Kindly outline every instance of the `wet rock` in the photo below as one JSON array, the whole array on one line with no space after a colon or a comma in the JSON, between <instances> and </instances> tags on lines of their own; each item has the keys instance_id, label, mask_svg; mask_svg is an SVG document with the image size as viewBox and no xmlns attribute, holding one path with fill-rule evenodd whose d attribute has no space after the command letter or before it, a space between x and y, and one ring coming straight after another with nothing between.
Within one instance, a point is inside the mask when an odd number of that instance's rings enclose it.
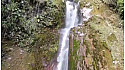
<instances>
[{"instance_id":1,"label":"wet rock","mask_svg":"<svg viewBox=\"0 0 125 70\"><path fill-rule=\"evenodd\" d=\"M123 70L124 65L123 62L125 62L121 59L124 59L124 52L123 29L118 27L118 26L122 21L119 16L108 8L109 7L105 5L98 0L96 1L85 0L84 2L89 3L93 6L92 11L93 12L90 12L92 16L87 22L83 22L83 24L79 26L72 29L71 30L70 41L69 58L69 70L119 70L117 69ZM97 7L98 5L98 9ZM84 20L84 17L83 18Z\"/></svg>"}]
</instances>

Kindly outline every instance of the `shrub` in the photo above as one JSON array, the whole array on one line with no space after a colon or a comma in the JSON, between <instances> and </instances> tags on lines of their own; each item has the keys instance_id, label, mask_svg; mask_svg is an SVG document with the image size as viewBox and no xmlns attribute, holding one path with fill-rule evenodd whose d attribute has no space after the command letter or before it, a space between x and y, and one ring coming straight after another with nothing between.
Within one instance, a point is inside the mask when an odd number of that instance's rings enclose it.
<instances>
[{"instance_id":1,"label":"shrub","mask_svg":"<svg viewBox=\"0 0 125 70\"><path fill-rule=\"evenodd\" d=\"M123 20L124 18L124 0L117 0L117 8L118 12Z\"/></svg>"},{"instance_id":2,"label":"shrub","mask_svg":"<svg viewBox=\"0 0 125 70\"><path fill-rule=\"evenodd\" d=\"M11 3L4 3L3 1L1 7L2 5L2 38L4 38L8 40L15 40L15 42L18 42L20 44L19 42L23 41L28 38L34 35L36 29L36 25L34 21L35 19L36 18L31 18L32 15L31 12L33 8L31 7L27 1L16 2L12 1Z\"/></svg>"},{"instance_id":3,"label":"shrub","mask_svg":"<svg viewBox=\"0 0 125 70\"><path fill-rule=\"evenodd\" d=\"M42 30L40 29L45 27L48 28L57 28L61 25L59 24L62 23L62 19L64 14L61 8L59 8L50 1L44 1L44 2L39 4L39 2L36 6L32 6L28 4L30 3L24 0L19 0L21 1L17 0L19 1L12 0L12 2L7 3L2 1L1 5L2 7L2 39L5 38L8 40L14 40L18 45L22 47L27 46L32 44L33 45L35 38L35 34L36 34ZM43 6L42 8L40 7Z\"/></svg>"}]
</instances>

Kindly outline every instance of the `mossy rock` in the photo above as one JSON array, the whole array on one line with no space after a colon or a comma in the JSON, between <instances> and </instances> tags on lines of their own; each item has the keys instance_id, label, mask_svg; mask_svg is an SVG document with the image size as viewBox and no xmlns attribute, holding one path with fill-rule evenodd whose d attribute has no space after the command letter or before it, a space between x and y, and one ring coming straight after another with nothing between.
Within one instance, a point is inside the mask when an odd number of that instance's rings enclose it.
<instances>
[{"instance_id":1,"label":"mossy rock","mask_svg":"<svg viewBox=\"0 0 125 70\"><path fill-rule=\"evenodd\" d=\"M118 15L108 8L108 6L104 4L99 0L94 1L86 0L85 0L86 4L89 3L90 3L90 6L87 6L88 8L92 8L93 5L93 9L91 13L92 17L86 22L83 22L83 24L77 27L73 27L75 28L71 29L71 32L70 32L73 37L70 41L75 41L75 39L78 43L76 44L80 45L79 49L77 49L77 55L73 56L71 52L73 47L74 49L75 47L75 45L72 45L72 48L70 48L69 58L69 68L75 68L72 70L80 70L78 69L87 70L99 70L103 69L110 70L114 70L123 69L124 65L123 64L124 61L121 59L124 59L123 50L124 52L123 43L124 43L123 36L123 29L119 27L119 23L120 25L122 21ZM86 34L83 37L79 35L82 34ZM79 56L84 53L85 54L81 56L83 57L79 57ZM73 58L78 57L78 60L75 60L76 59ZM71 65L70 62L71 62L71 63L75 64L73 65ZM73 60L76 62L72 62L70 61L74 61ZM85 8L86 5L84 5ZM83 51L82 52L82 53L79 52ZM118 54L120 55L115 55ZM113 18L115 19L112 19ZM83 48L85 49L82 49Z\"/></svg>"}]
</instances>

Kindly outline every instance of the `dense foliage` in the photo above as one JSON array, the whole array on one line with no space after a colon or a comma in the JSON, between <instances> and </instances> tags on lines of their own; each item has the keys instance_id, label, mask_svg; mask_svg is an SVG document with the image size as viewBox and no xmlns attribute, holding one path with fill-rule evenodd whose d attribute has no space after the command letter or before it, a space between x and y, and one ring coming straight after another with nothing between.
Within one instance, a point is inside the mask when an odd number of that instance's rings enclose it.
<instances>
[{"instance_id":1,"label":"dense foliage","mask_svg":"<svg viewBox=\"0 0 125 70\"><path fill-rule=\"evenodd\" d=\"M17 45L23 46L27 46L31 44L34 44L35 38L35 34L37 34L41 31L43 31L40 29L45 27L48 28L58 28L60 27L60 23L62 23L63 14L61 9L60 9L50 1L44 1L41 3L37 2L37 4L36 5L32 5L31 6L30 1L22 0L19 1L13 0L10 2L6 2L4 1L6 0L2 1L2 39L14 40L14 41L19 44Z\"/></svg>"},{"instance_id":2,"label":"dense foliage","mask_svg":"<svg viewBox=\"0 0 125 70\"><path fill-rule=\"evenodd\" d=\"M58 25L61 25L59 24L63 22L61 22L63 17L63 15L62 11L63 13L62 9L60 9L50 1L46 2L46 0L41 6L40 4L39 11L40 11L38 15L37 16L39 24L40 22L39 26L42 27L49 27L54 28ZM42 6L44 3L44 7Z\"/></svg>"},{"instance_id":3,"label":"dense foliage","mask_svg":"<svg viewBox=\"0 0 125 70\"><path fill-rule=\"evenodd\" d=\"M124 0L101 0L102 2L106 4L110 7L117 13L120 15L121 19L124 19Z\"/></svg>"},{"instance_id":4,"label":"dense foliage","mask_svg":"<svg viewBox=\"0 0 125 70\"><path fill-rule=\"evenodd\" d=\"M124 0L117 0L117 6L118 10L117 8L119 15L120 13L121 18L124 19Z\"/></svg>"},{"instance_id":5,"label":"dense foliage","mask_svg":"<svg viewBox=\"0 0 125 70\"><path fill-rule=\"evenodd\" d=\"M25 33L24 35L26 34L30 34L33 32L31 32L33 29L26 28L28 27L26 26L31 27L31 24L27 24L29 23L28 19L29 20L30 15L29 15L32 9L32 7L25 1L23 1L21 2L17 3L19 2L14 2L7 4L3 2L2 3L2 37L5 37L9 39L16 37L18 35Z\"/></svg>"}]
</instances>

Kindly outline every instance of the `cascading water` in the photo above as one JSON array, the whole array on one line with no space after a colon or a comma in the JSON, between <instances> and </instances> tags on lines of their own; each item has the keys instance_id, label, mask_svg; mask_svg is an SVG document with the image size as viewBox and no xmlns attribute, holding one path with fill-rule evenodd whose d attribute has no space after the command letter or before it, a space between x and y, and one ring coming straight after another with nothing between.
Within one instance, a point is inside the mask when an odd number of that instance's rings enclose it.
<instances>
[{"instance_id":1,"label":"cascading water","mask_svg":"<svg viewBox=\"0 0 125 70\"><path fill-rule=\"evenodd\" d=\"M68 59L69 45L69 35L70 29L78 25L79 23L80 25L80 17L79 19L80 15L79 17L78 12L79 3L75 3L71 1L66 1L66 11L65 24L65 28L61 29L60 34L59 48L57 60L58 64L57 65L57 70L68 70Z\"/></svg>"}]
</instances>

